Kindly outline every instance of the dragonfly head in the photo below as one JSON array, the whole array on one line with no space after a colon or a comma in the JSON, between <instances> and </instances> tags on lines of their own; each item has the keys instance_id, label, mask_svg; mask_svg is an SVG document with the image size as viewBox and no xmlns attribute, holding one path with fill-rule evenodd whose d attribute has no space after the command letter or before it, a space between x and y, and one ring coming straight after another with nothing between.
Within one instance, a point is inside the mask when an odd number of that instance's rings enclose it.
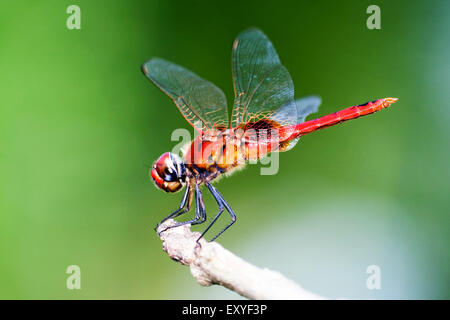
<instances>
[{"instance_id":1,"label":"dragonfly head","mask_svg":"<svg viewBox=\"0 0 450 320\"><path fill-rule=\"evenodd\" d=\"M167 192L175 192L179 190L183 187L186 176L186 170L183 161L175 154L167 152L162 155L159 158L153 165L150 174L157 187Z\"/></svg>"}]
</instances>

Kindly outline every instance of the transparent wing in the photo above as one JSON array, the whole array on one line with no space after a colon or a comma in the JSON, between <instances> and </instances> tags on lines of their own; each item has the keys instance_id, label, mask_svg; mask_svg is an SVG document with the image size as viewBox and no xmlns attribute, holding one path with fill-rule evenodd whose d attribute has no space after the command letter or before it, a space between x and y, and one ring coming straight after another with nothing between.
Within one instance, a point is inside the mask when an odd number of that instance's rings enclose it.
<instances>
[{"instance_id":1,"label":"transparent wing","mask_svg":"<svg viewBox=\"0 0 450 320\"><path fill-rule=\"evenodd\" d=\"M295 124L298 124L304 122L307 116L318 111L318 109L321 103L321 98L317 96L308 96L296 100L284 105L275 112L271 117L271 119L281 123L286 118L292 118L293 115L296 115L296 119ZM293 110L293 109L295 109L295 114Z\"/></svg>"},{"instance_id":2,"label":"transparent wing","mask_svg":"<svg viewBox=\"0 0 450 320\"><path fill-rule=\"evenodd\" d=\"M223 92L213 84L201 78L192 72L182 67L159 58L153 58L145 63L142 67L144 74L161 90L172 99L187 121L198 130L203 132L216 129L222 130L228 127L228 114L226 98Z\"/></svg>"},{"instance_id":3,"label":"transparent wing","mask_svg":"<svg viewBox=\"0 0 450 320\"><path fill-rule=\"evenodd\" d=\"M289 102L276 110L270 118L260 120L256 122L251 122L247 123L243 126L244 130L252 129L257 130L264 129L269 130L273 129L276 130L282 127L286 130L295 130L295 125L304 122L307 116L318 111L318 108L321 103L320 97L314 96L309 96ZM292 148L298 142L299 138L281 142L281 147L279 151L286 151ZM250 135L246 137L247 142L258 139L258 142L263 143L269 142L269 138L263 138L259 135ZM296 119L293 124L285 126L280 125L288 120L290 123L295 115Z\"/></svg>"},{"instance_id":4,"label":"transparent wing","mask_svg":"<svg viewBox=\"0 0 450 320\"><path fill-rule=\"evenodd\" d=\"M243 127L249 123L256 123L261 120L271 118L274 113L282 106L294 101L294 88L292 80L286 68L282 65L272 44L262 32L256 29L251 29L244 32L237 37L233 45L232 53L233 71L233 77L235 92L235 98L232 116L232 127ZM291 106L291 112L285 113L283 121L280 125L286 125L293 124L297 121L296 108Z\"/></svg>"},{"instance_id":5,"label":"transparent wing","mask_svg":"<svg viewBox=\"0 0 450 320\"><path fill-rule=\"evenodd\" d=\"M292 113L292 108L296 109L297 120L296 125L305 121L306 117L313 113L316 113L321 103L321 98L317 96L310 96L301 98L294 101L285 105L278 109L271 119L279 122L288 115ZM300 137L287 141L283 142L282 143L278 151L287 151L291 149L296 145L300 138Z\"/></svg>"}]
</instances>

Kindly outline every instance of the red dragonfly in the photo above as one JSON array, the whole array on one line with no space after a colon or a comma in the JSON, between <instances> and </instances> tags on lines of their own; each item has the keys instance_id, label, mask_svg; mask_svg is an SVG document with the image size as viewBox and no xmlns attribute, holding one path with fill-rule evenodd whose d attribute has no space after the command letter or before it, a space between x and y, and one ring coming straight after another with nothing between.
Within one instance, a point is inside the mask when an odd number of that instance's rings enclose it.
<instances>
[{"instance_id":1,"label":"red dragonfly","mask_svg":"<svg viewBox=\"0 0 450 320\"><path fill-rule=\"evenodd\" d=\"M370 114L385 108L397 101L397 98L378 99L364 104L353 106L313 120L305 121L307 116L318 111L321 99L315 96L294 100L294 88L292 80L286 68L282 65L272 44L262 32L256 29L250 29L240 34L232 45L232 68L235 99L230 123L225 95L218 87L182 67L155 57L142 66L143 73L162 91L172 99L184 117L200 134L194 140L181 157L169 152L163 154L152 166L151 175L157 187L167 192L175 192L186 186L185 192L178 209L161 221L157 227L166 220L177 217L189 211L195 194L196 213L194 219L177 223L169 228L189 224L194 225L206 222L206 212L200 187L204 183L218 204L219 211L200 236L198 242L226 209L232 220L211 240L212 242L236 221L236 215L224 198L211 183L219 177L245 165L250 160L258 160L272 152L287 151L295 145L301 136L351 119Z\"/></svg>"}]
</instances>

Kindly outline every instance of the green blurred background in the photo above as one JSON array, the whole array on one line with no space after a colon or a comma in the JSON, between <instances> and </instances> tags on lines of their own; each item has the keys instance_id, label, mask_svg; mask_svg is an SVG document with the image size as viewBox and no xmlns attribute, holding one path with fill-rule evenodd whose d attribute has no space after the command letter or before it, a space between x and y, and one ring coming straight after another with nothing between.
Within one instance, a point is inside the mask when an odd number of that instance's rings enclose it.
<instances>
[{"instance_id":1,"label":"green blurred background","mask_svg":"<svg viewBox=\"0 0 450 320\"><path fill-rule=\"evenodd\" d=\"M304 137L293 150L280 154L280 173L262 177L256 164L216 185L238 215L238 222L218 240L222 245L255 264L279 270L313 292L333 298L408 299L450 298L449 208L449 161L450 1L222 1L90 1L84 0L18 1L2 0L0 7L0 299L195 299L240 298L222 287L202 288L196 284L187 268L168 260L152 227L177 206L182 194L167 194L156 189L149 178L147 165L177 144L169 139L175 128L190 128L171 101L152 85L139 70L142 63L155 55L189 68L224 89L230 104L233 98L230 60L232 39L251 25L262 29L272 41L296 85L296 97L315 93L323 98L320 115L378 98L393 96L400 99L391 109ZM81 290L67 290L65 269L72 264L81 266ZM381 30L366 29L367 7L373 3L381 6ZM382 269L381 290L366 289L367 267L376 264ZM66 29L67 7L73 3L81 7L81 30ZM210 218L218 209L210 197L206 201Z\"/></svg>"}]
</instances>

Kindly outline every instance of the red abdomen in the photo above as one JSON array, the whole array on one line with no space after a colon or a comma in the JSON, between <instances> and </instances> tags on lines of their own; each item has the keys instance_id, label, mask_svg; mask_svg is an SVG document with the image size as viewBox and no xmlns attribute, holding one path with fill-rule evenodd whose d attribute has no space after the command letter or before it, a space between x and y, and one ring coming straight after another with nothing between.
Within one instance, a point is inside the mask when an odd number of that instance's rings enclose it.
<instances>
[{"instance_id":1,"label":"red abdomen","mask_svg":"<svg viewBox=\"0 0 450 320\"><path fill-rule=\"evenodd\" d=\"M325 116L320 118L304 122L296 125L280 128L282 140L287 141L312 132L349 120L373 113L382 109L386 108L399 99L396 98L386 98L372 101L362 105L353 106Z\"/></svg>"}]
</instances>

